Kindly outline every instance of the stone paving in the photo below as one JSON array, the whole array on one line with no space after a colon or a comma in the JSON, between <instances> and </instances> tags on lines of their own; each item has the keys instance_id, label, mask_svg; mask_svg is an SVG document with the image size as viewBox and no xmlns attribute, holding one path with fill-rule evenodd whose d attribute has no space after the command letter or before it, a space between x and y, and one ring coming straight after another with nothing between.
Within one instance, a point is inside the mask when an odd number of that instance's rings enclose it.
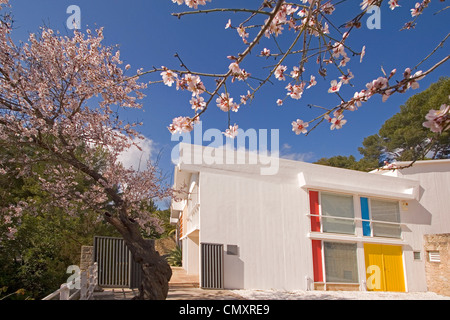
<instances>
[{"instance_id":1,"label":"stone paving","mask_svg":"<svg viewBox=\"0 0 450 320\"><path fill-rule=\"evenodd\" d=\"M359 292L353 291L349 292L337 291L296 291L288 292L276 290L218 290L200 289L198 283L198 276L187 275L185 271L181 268L172 268L173 274L169 286L169 291L167 300L268 300L346 300L364 300L368 299L373 300L407 300L411 299L416 300L449 300L450 297L438 295L432 292L416 293L365 292ZM104 288L103 292L94 292L94 300L130 300L138 294L138 289L118 288Z\"/></svg>"},{"instance_id":2,"label":"stone paving","mask_svg":"<svg viewBox=\"0 0 450 320\"><path fill-rule=\"evenodd\" d=\"M242 300L242 297L228 290L208 290L199 288L198 277L199 276L187 275L184 269L176 267L172 267L173 274L169 284L169 291L167 300ZM130 300L138 294L138 289L120 288L103 288L103 292L94 292L94 300Z\"/></svg>"}]
</instances>

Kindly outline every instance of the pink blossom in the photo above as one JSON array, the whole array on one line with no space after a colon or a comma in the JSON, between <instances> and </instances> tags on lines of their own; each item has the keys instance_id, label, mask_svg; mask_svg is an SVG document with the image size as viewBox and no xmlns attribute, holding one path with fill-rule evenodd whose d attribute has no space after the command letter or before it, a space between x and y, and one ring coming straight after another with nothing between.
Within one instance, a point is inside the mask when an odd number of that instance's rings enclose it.
<instances>
[{"instance_id":1,"label":"pink blossom","mask_svg":"<svg viewBox=\"0 0 450 320\"><path fill-rule=\"evenodd\" d=\"M344 54L339 64L339 67L347 66L346 65L350 60L350 58L345 54Z\"/></svg>"},{"instance_id":2,"label":"pink blossom","mask_svg":"<svg viewBox=\"0 0 450 320\"><path fill-rule=\"evenodd\" d=\"M333 57L338 58L340 55L345 56L345 48L343 44L341 43L336 42L333 47L332 52L333 52L332 55Z\"/></svg>"},{"instance_id":3,"label":"pink blossom","mask_svg":"<svg viewBox=\"0 0 450 320\"><path fill-rule=\"evenodd\" d=\"M387 90L383 93L382 98L382 102L388 101L386 100L389 98L393 91L393 89L389 90Z\"/></svg>"},{"instance_id":4,"label":"pink blossom","mask_svg":"<svg viewBox=\"0 0 450 320\"><path fill-rule=\"evenodd\" d=\"M164 84L170 87L171 87L174 82L176 81L177 75L177 74L170 70L166 70L168 69L164 67L161 67L167 71L164 71L160 74L162 77Z\"/></svg>"},{"instance_id":5,"label":"pink blossom","mask_svg":"<svg viewBox=\"0 0 450 320\"><path fill-rule=\"evenodd\" d=\"M328 91L328 93L334 93L339 92L340 88L342 84L342 82L337 82L337 80L332 80L330 84L331 86Z\"/></svg>"},{"instance_id":6,"label":"pink blossom","mask_svg":"<svg viewBox=\"0 0 450 320\"><path fill-rule=\"evenodd\" d=\"M234 62L229 65L229 71L230 69L233 75L232 81L233 83L236 78L240 81L243 81L247 79L247 78L251 75L244 70L245 69L240 69L238 63Z\"/></svg>"},{"instance_id":7,"label":"pink blossom","mask_svg":"<svg viewBox=\"0 0 450 320\"><path fill-rule=\"evenodd\" d=\"M266 48L265 48L261 51L260 55L261 53L261 56L266 56L266 57L270 56L270 50Z\"/></svg>"},{"instance_id":8,"label":"pink blossom","mask_svg":"<svg viewBox=\"0 0 450 320\"><path fill-rule=\"evenodd\" d=\"M305 134L307 133L307 129L306 128L310 125L306 122L303 122L303 120L297 119L297 120L292 122L292 131L294 131L296 135L299 135L301 133Z\"/></svg>"},{"instance_id":9,"label":"pink blossom","mask_svg":"<svg viewBox=\"0 0 450 320\"><path fill-rule=\"evenodd\" d=\"M315 81L315 76L311 75L310 78L309 85L305 88L308 89L311 87L316 85L317 83L316 79Z\"/></svg>"},{"instance_id":10,"label":"pink blossom","mask_svg":"<svg viewBox=\"0 0 450 320\"><path fill-rule=\"evenodd\" d=\"M285 76L284 73L287 69L287 67L282 65L280 65L276 68L275 73L275 77L280 81L285 80Z\"/></svg>"},{"instance_id":11,"label":"pink blossom","mask_svg":"<svg viewBox=\"0 0 450 320\"><path fill-rule=\"evenodd\" d=\"M186 74L183 79L183 80L186 85L186 89L191 92L192 92L193 97L195 95L197 96L205 91L205 88L199 76L194 75L190 74Z\"/></svg>"},{"instance_id":12,"label":"pink blossom","mask_svg":"<svg viewBox=\"0 0 450 320\"><path fill-rule=\"evenodd\" d=\"M418 71L412 76L409 78L413 78L415 79L409 82L408 81L408 86L406 87L410 88L409 87L413 89L417 89L419 88L419 84L420 83L416 82L424 78L426 76L421 76L422 72L421 70L419 71Z\"/></svg>"},{"instance_id":13,"label":"pink blossom","mask_svg":"<svg viewBox=\"0 0 450 320\"><path fill-rule=\"evenodd\" d=\"M234 102L233 103L233 98L230 98L228 93L222 93L220 97L216 99L217 106L223 111L225 112L232 111L237 112L239 108L239 105Z\"/></svg>"},{"instance_id":14,"label":"pink blossom","mask_svg":"<svg viewBox=\"0 0 450 320\"><path fill-rule=\"evenodd\" d=\"M276 102L278 106L282 106L283 104L283 100L279 99L277 99L277 102Z\"/></svg>"},{"instance_id":15,"label":"pink blossom","mask_svg":"<svg viewBox=\"0 0 450 320\"><path fill-rule=\"evenodd\" d=\"M345 116L342 114L341 113L338 117L334 117L331 121L332 124L330 128L332 130L337 129L341 129L343 125L348 121L342 118Z\"/></svg>"},{"instance_id":16,"label":"pink blossom","mask_svg":"<svg viewBox=\"0 0 450 320\"><path fill-rule=\"evenodd\" d=\"M429 128L432 132L441 133L442 131L450 129L450 105L442 104L439 110L431 109L425 117L428 121L424 122L422 126Z\"/></svg>"},{"instance_id":17,"label":"pink blossom","mask_svg":"<svg viewBox=\"0 0 450 320\"><path fill-rule=\"evenodd\" d=\"M393 10L397 7L400 7L399 3L398 5L398 0L389 0L389 5L391 10Z\"/></svg>"},{"instance_id":18,"label":"pink blossom","mask_svg":"<svg viewBox=\"0 0 450 320\"><path fill-rule=\"evenodd\" d=\"M304 85L303 81L302 83L294 85L289 84L286 88L288 91L287 95L291 97L292 98L297 100L301 98L303 93L305 83Z\"/></svg>"},{"instance_id":19,"label":"pink blossom","mask_svg":"<svg viewBox=\"0 0 450 320\"><path fill-rule=\"evenodd\" d=\"M239 73L241 70L238 64L239 63L234 62L229 65L229 70L233 71L231 72L234 73Z\"/></svg>"},{"instance_id":20,"label":"pink blossom","mask_svg":"<svg viewBox=\"0 0 450 320\"><path fill-rule=\"evenodd\" d=\"M330 15L334 12L335 8L333 4L329 1L327 2L321 6L322 11L326 14Z\"/></svg>"},{"instance_id":21,"label":"pink blossom","mask_svg":"<svg viewBox=\"0 0 450 320\"><path fill-rule=\"evenodd\" d=\"M298 78L301 74L301 73L305 71L305 69L306 68L302 67L302 71L300 71L299 67L295 66L294 65L293 70L290 74L292 78Z\"/></svg>"},{"instance_id":22,"label":"pink blossom","mask_svg":"<svg viewBox=\"0 0 450 320\"><path fill-rule=\"evenodd\" d=\"M299 11L298 11L297 15L300 17L305 17L307 12L308 11L304 8L302 9Z\"/></svg>"},{"instance_id":23,"label":"pink blossom","mask_svg":"<svg viewBox=\"0 0 450 320\"><path fill-rule=\"evenodd\" d=\"M421 4L417 2L415 5L415 8L411 9L410 8L411 14L412 15L410 16L415 17L421 14L422 9L421 8Z\"/></svg>"},{"instance_id":24,"label":"pink blossom","mask_svg":"<svg viewBox=\"0 0 450 320\"><path fill-rule=\"evenodd\" d=\"M354 95L353 100L355 104L356 107L360 107L362 105L361 102L365 102L370 96L366 90L362 90L359 92L355 92Z\"/></svg>"},{"instance_id":25,"label":"pink blossom","mask_svg":"<svg viewBox=\"0 0 450 320\"><path fill-rule=\"evenodd\" d=\"M242 39L244 43L247 43L246 37L247 39L249 35L245 30L245 27L243 26L241 26L237 28L237 31L239 35Z\"/></svg>"},{"instance_id":26,"label":"pink blossom","mask_svg":"<svg viewBox=\"0 0 450 320\"><path fill-rule=\"evenodd\" d=\"M227 29L231 27L231 19L229 19L225 27L225 29Z\"/></svg>"},{"instance_id":27,"label":"pink blossom","mask_svg":"<svg viewBox=\"0 0 450 320\"><path fill-rule=\"evenodd\" d=\"M202 97L192 97L191 101L190 99L190 104L192 105L192 109L196 110L194 111L196 112L199 110L203 110L206 106L206 102L204 102L204 98Z\"/></svg>"},{"instance_id":28,"label":"pink blossom","mask_svg":"<svg viewBox=\"0 0 450 320\"><path fill-rule=\"evenodd\" d=\"M238 132L238 125L235 124L234 126L229 125L229 129L226 129L226 130L223 134L227 137L234 139L237 136Z\"/></svg>"},{"instance_id":29,"label":"pink blossom","mask_svg":"<svg viewBox=\"0 0 450 320\"><path fill-rule=\"evenodd\" d=\"M181 117L174 118L172 124L168 127L169 131L173 134L178 132L180 133L185 132L189 132L193 130L193 124L192 120L188 117L183 117L179 116Z\"/></svg>"},{"instance_id":30,"label":"pink blossom","mask_svg":"<svg viewBox=\"0 0 450 320\"><path fill-rule=\"evenodd\" d=\"M212 0L185 0L185 3L188 7L196 9L198 8L198 5L206 5L206 1L210 1L209 2ZM181 0L171 0L174 1L172 2L177 1L178 4Z\"/></svg>"},{"instance_id":31,"label":"pink blossom","mask_svg":"<svg viewBox=\"0 0 450 320\"><path fill-rule=\"evenodd\" d=\"M366 84L366 88L367 88L369 92L374 93L379 90L382 89L386 88L388 84L388 82L387 78L383 77L378 77L378 78Z\"/></svg>"},{"instance_id":32,"label":"pink blossom","mask_svg":"<svg viewBox=\"0 0 450 320\"><path fill-rule=\"evenodd\" d=\"M241 100L240 99L242 105L243 104L245 105L246 104L248 100L252 98L252 96L249 90L247 90L247 94L246 95L242 95L240 96Z\"/></svg>"},{"instance_id":33,"label":"pink blossom","mask_svg":"<svg viewBox=\"0 0 450 320\"><path fill-rule=\"evenodd\" d=\"M365 10L369 7L379 1L377 0L363 0L363 2L361 2L360 7L361 5L361 10Z\"/></svg>"},{"instance_id":34,"label":"pink blossom","mask_svg":"<svg viewBox=\"0 0 450 320\"><path fill-rule=\"evenodd\" d=\"M329 28L329 26L327 22L325 22L323 26L322 31L324 34L328 34L330 33Z\"/></svg>"},{"instance_id":35,"label":"pink blossom","mask_svg":"<svg viewBox=\"0 0 450 320\"><path fill-rule=\"evenodd\" d=\"M365 46L363 46L362 49L360 56L360 63L362 63L363 58L365 55Z\"/></svg>"},{"instance_id":36,"label":"pink blossom","mask_svg":"<svg viewBox=\"0 0 450 320\"><path fill-rule=\"evenodd\" d=\"M354 78L354 76L350 70L348 68L348 73L345 75L340 76L342 77L338 77L340 78L342 83L344 84L348 84L350 80Z\"/></svg>"}]
</instances>

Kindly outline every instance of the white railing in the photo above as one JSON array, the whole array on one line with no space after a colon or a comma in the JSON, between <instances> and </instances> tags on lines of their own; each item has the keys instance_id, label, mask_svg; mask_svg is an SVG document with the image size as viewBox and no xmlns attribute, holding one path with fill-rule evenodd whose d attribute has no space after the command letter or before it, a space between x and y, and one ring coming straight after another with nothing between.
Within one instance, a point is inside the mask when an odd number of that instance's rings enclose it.
<instances>
[{"instance_id":1,"label":"white railing","mask_svg":"<svg viewBox=\"0 0 450 320\"><path fill-rule=\"evenodd\" d=\"M72 282L67 283L63 283L59 289L41 300L92 300L94 291L98 283L98 266L96 262L89 267L87 271L80 272L79 278L77 278ZM73 292L71 292L71 287L77 289ZM76 288L77 281L79 284L79 288Z\"/></svg>"},{"instance_id":2,"label":"white railing","mask_svg":"<svg viewBox=\"0 0 450 320\"><path fill-rule=\"evenodd\" d=\"M185 220L184 232L182 233L186 235L195 230L199 229L199 209L200 205L199 200L199 188L197 183L194 183L191 187L189 196L187 201L187 205L186 209L188 215L184 216Z\"/></svg>"}]
</instances>

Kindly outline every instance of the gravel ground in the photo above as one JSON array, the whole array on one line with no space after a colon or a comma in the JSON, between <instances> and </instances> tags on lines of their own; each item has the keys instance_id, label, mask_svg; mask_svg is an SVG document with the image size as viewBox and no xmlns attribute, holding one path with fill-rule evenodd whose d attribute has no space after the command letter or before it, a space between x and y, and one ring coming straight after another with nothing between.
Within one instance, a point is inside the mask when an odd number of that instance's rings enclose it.
<instances>
[{"instance_id":1,"label":"gravel ground","mask_svg":"<svg viewBox=\"0 0 450 320\"><path fill-rule=\"evenodd\" d=\"M232 290L232 292L240 296L244 299L251 300L450 300L450 297L441 295L431 292L417 292L407 293L385 292L350 291L302 291L298 290L292 291L268 290Z\"/></svg>"}]
</instances>

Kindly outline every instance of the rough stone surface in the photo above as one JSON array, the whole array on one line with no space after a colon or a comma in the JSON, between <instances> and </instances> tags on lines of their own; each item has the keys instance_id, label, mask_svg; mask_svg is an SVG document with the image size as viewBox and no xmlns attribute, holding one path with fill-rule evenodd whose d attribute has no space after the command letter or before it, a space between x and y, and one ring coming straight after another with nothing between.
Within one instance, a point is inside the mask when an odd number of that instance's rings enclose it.
<instances>
[{"instance_id":1,"label":"rough stone surface","mask_svg":"<svg viewBox=\"0 0 450 320\"><path fill-rule=\"evenodd\" d=\"M93 251L94 247L92 246L82 246L81 248L80 267L81 271L84 271L88 269L89 267L93 262Z\"/></svg>"},{"instance_id":2,"label":"rough stone surface","mask_svg":"<svg viewBox=\"0 0 450 320\"><path fill-rule=\"evenodd\" d=\"M424 235L424 239L425 265L428 290L436 293L442 295L450 296L450 233L440 234ZM429 258L429 252L438 252L440 256L440 262L432 262Z\"/></svg>"}]
</instances>

